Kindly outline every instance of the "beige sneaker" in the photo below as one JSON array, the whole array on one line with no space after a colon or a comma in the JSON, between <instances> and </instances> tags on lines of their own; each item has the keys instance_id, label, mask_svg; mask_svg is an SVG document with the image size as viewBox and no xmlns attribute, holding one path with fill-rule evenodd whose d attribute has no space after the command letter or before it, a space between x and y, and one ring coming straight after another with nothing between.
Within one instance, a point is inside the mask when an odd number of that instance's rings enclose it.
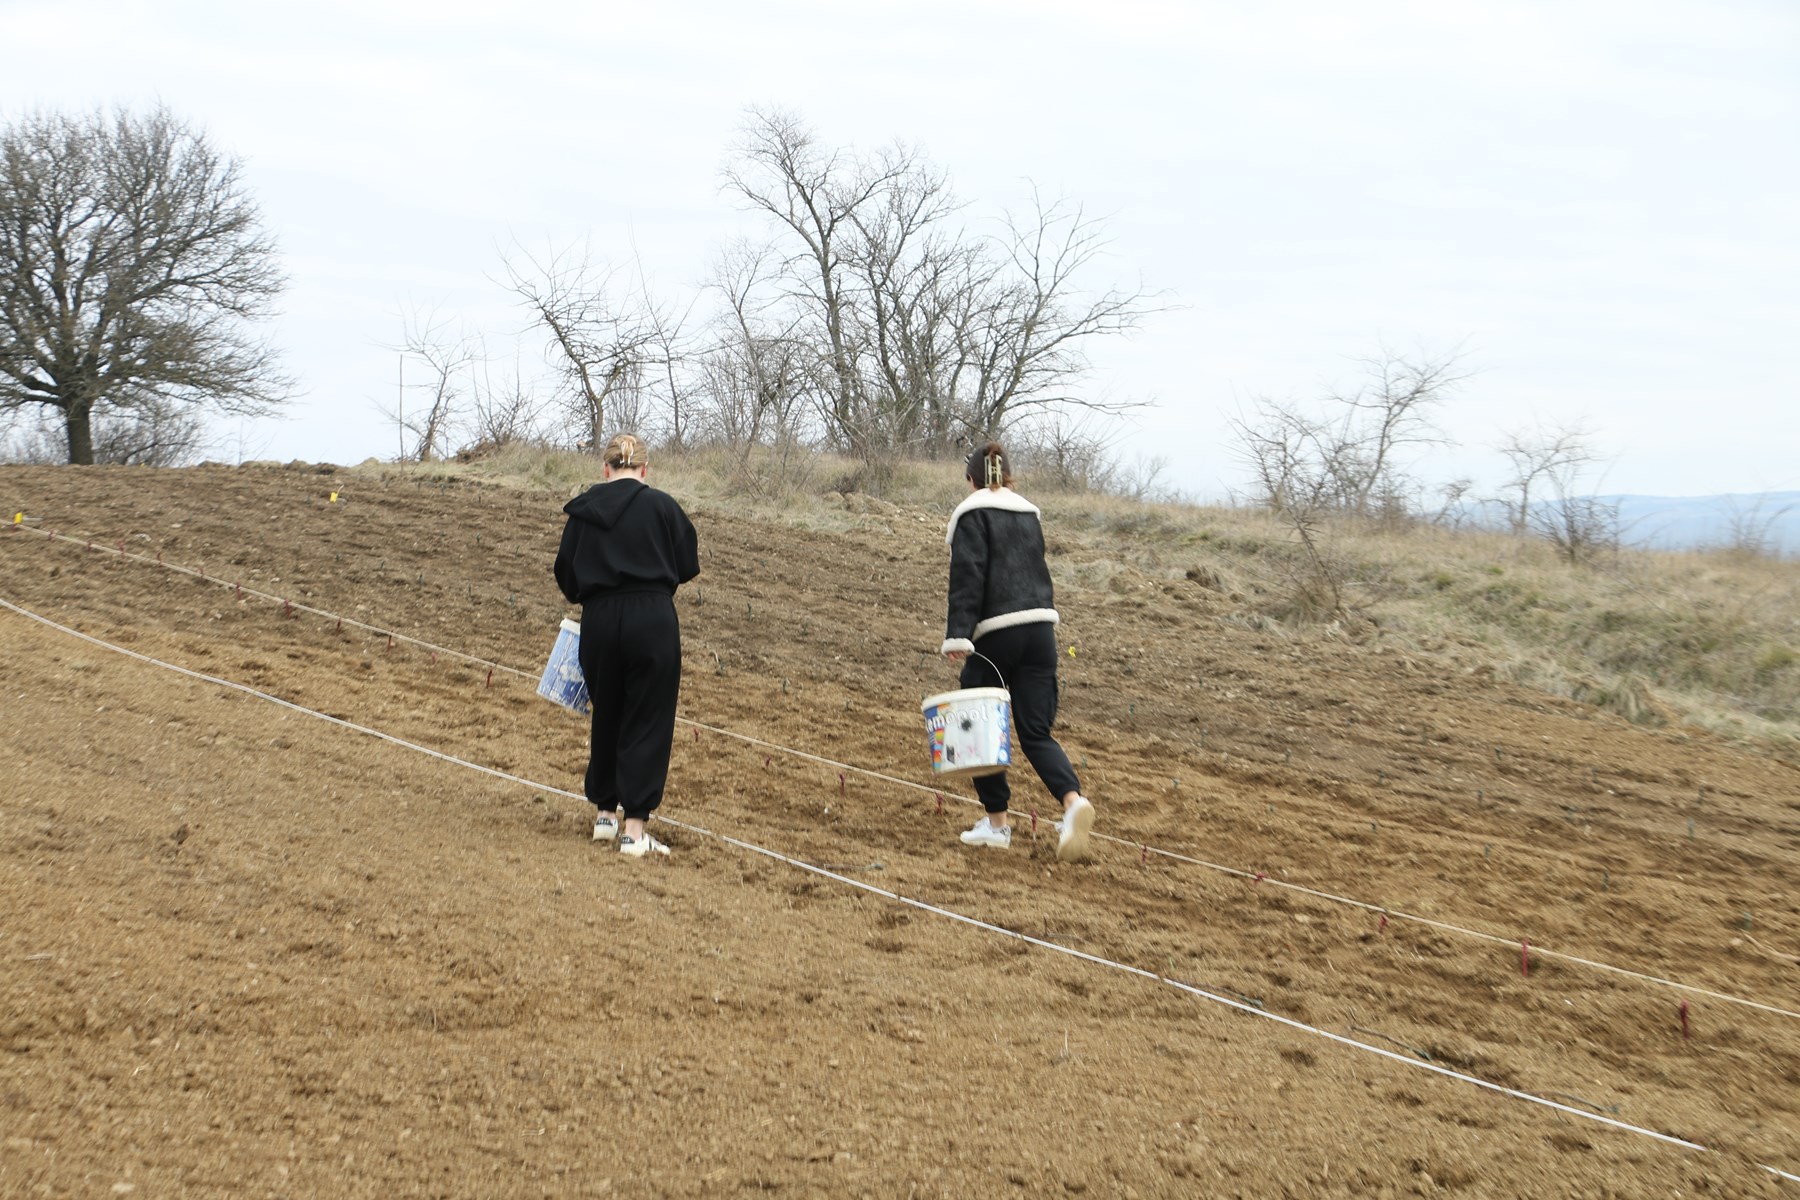
<instances>
[{"instance_id":1,"label":"beige sneaker","mask_svg":"<svg viewBox=\"0 0 1800 1200\"><path fill-rule=\"evenodd\" d=\"M1088 856L1089 846L1089 834L1095 815L1093 805L1083 796L1078 796L1059 823L1059 837L1056 852L1057 858L1062 861L1080 861Z\"/></svg>"}]
</instances>

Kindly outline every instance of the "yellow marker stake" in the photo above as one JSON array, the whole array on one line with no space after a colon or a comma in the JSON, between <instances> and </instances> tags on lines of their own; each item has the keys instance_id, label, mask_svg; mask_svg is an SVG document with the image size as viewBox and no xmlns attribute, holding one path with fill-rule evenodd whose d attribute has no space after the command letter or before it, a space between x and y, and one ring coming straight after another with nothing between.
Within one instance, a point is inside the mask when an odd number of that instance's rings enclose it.
<instances>
[{"instance_id":1,"label":"yellow marker stake","mask_svg":"<svg viewBox=\"0 0 1800 1200\"><path fill-rule=\"evenodd\" d=\"M1076 649L1074 646L1070 646L1068 651L1069 657L1076 657Z\"/></svg>"},{"instance_id":2,"label":"yellow marker stake","mask_svg":"<svg viewBox=\"0 0 1800 1200\"><path fill-rule=\"evenodd\" d=\"M329 502L336 503L338 498L338 493L334 491L330 493Z\"/></svg>"},{"instance_id":3,"label":"yellow marker stake","mask_svg":"<svg viewBox=\"0 0 1800 1200\"><path fill-rule=\"evenodd\" d=\"M24 514L21 512L16 512L13 524L17 525L22 523Z\"/></svg>"}]
</instances>

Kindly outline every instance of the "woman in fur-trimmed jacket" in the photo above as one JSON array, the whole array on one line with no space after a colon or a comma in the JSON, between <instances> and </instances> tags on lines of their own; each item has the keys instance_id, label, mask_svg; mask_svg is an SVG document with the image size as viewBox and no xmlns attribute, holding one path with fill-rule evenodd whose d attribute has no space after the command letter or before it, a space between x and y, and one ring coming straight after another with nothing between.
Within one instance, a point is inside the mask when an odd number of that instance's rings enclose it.
<instances>
[{"instance_id":1,"label":"woman in fur-trimmed jacket","mask_svg":"<svg viewBox=\"0 0 1800 1200\"><path fill-rule=\"evenodd\" d=\"M952 513L946 536L951 552L946 633L941 653L962 665L960 683L963 688L1006 686L1011 694L1012 717L1018 744L1048 790L1064 804L1057 850L1059 860L1085 858L1094 813L1069 760L1052 734L1058 703L1056 613L1038 508L1010 489L1013 479L1002 446L992 441L969 455L965 475L973 491ZM975 778L974 785L987 815L960 836L967 845L1008 848L1012 832L1008 812L1010 789L1005 772Z\"/></svg>"}]
</instances>

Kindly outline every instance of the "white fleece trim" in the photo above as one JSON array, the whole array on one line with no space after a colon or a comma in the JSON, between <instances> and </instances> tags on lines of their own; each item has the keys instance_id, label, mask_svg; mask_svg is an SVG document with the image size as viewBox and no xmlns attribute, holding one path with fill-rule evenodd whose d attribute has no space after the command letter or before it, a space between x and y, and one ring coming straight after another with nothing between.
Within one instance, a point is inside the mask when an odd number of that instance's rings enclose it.
<instances>
[{"instance_id":1,"label":"white fleece trim","mask_svg":"<svg viewBox=\"0 0 1800 1200\"><path fill-rule=\"evenodd\" d=\"M988 633L1027 624L1045 622L1054 625L1059 624L1059 614L1052 608L1037 608L1008 613L986 619L978 623L972 633L972 638L979 638Z\"/></svg>"},{"instance_id":2,"label":"white fleece trim","mask_svg":"<svg viewBox=\"0 0 1800 1200\"><path fill-rule=\"evenodd\" d=\"M1010 489L1003 487L998 489L981 488L974 491L955 508L948 521L945 540L947 546L953 542L954 532L958 519L968 511L981 508L989 508L1040 515L1040 510L1030 502Z\"/></svg>"},{"instance_id":3,"label":"white fleece trim","mask_svg":"<svg viewBox=\"0 0 1800 1200\"><path fill-rule=\"evenodd\" d=\"M971 639L963 638L946 638L941 646L940 654L947 654L953 652L973 653L974 647Z\"/></svg>"}]
</instances>

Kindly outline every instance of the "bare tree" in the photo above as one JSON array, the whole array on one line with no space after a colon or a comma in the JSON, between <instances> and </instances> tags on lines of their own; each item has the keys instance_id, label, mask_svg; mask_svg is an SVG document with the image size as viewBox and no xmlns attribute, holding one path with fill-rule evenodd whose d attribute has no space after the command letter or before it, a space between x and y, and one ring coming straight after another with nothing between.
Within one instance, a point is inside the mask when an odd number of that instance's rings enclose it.
<instances>
[{"instance_id":1,"label":"bare tree","mask_svg":"<svg viewBox=\"0 0 1800 1200\"><path fill-rule=\"evenodd\" d=\"M973 248L934 228L958 207L943 173L918 165L891 180L874 205L851 216L855 229L847 253L857 285L846 321L855 361L866 364L866 379L857 396L863 405L856 418L872 442L886 449L932 450L947 444L954 426L953 407L962 366L957 343L959 316L970 307L970 297L979 285L979 256Z\"/></svg>"},{"instance_id":2,"label":"bare tree","mask_svg":"<svg viewBox=\"0 0 1800 1200\"><path fill-rule=\"evenodd\" d=\"M253 336L252 324L267 316L284 283L273 244L242 181L240 163L215 151L203 135L160 107L145 115L35 111L0 131L0 401L0 410L36 406L61 414L69 462L95 462L95 414L118 413L121 428L168 424L176 410L203 407L238 414L263 414L286 400L291 383L277 372L273 349Z\"/></svg>"},{"instance_id":3,"label":"bare tree","mask_svg":"<svg viewBox=\"0 0 1800 1200\"><path fill-rule=\"evenodd\" d=\"M725 184L754 208L767 214L798 240L799 248L786 259L783 275L791 296L817 325L830 377L828 421L852 453L867 458L875 442L861 415L867 408L849 331L851 298L847 255L858 212L879 207L890 184L915 169L914 154L899 145L868 160L819 146L815 135L792 114L776 110L751 109L737 154L724 171Z\"/></svg>"},{"instance_id":4,"label":"bare tree","mask_svg":"<svg viewBox=\"0 0 1800 1200\"><path fill-rule=\"evenodd\" d=\"M1057 413L1040 420L1023 422L1008 435L1008 453L1020 471L1038 484L1073 491L1106 492L1112 488L1119 471L1114 447L1120 432L1118 424L1091 419L1089 414L1073 415Z\"/></svg>"},{"instance_id":5,"label":"bare tree","mask_svg":"<svg viewBox=\"0 0 1800 1200\"><path fill-rule=\"evenodd\" d=\"M1300 549L1299 564L1277 563L1290 578L1289 613L1307 619L1346 617L1345 592L1350 569L1335 551L1326 517L1348 505L1343 458L1356 452L1356 440L1346 440L1334 424L1305 415L1295 406L1262 399L1255 419L1240 417L1231 421L1239 440L1238 453L1255 478L1259 500L1268 506L1293 534Z\"/></svg>"},{"instance_id":6,"label":"bare tree","mask_svg":"<svg viewBox=\"0 0 1800 1200\"><path fill-rule=\"evenodd\" d=\"M1386 497L1389 509L1416 490L1403 476L1395 457L1403 446L1445 444L1429 415L1468 374L1459 372L1460 351L1437 354L1422 351L1409 356L1382 347L1379 354L1360 360L1365 372L1365 384L1353 392L1333 396L1332 400L1344 410L1342 439L1346 451L1339 460L1340 482L1346 507L1362 515L1374 515L1376 496Z\"/></svg>"},{"instance_id":7,"label":"bare tree","mask_svg":"<svg viewBox=\"0 0 1800 1200\"><path fill-rule=\"evenodd\" d=\"M643 319L651 352L645 363L642 386L654 405L659 405L666 415L666 444L677 447L685 445L690 435L690 388L684 373L684 367L691 353L687 324L693 313L693 302L679 314L653 294L640 258L637 263L638 311ZM636 422L620 425L621 429L642 431L649 426L641 416Z\"/></svg>"},{"instance_id":8,"label":"bare tree","mask_svg":"<svg viewBox=\"0 0 1800 1200\"><path fill-rule=\"evenodd\" d=\"M1006 217L1003 235L984 239L950 223L961 209L944 174L902 144L866 156L825 148L793 115L753 110L741 148L724 172L728 188L774 221L780 247L763 311L786 314L772 322L817 351L816 384L830 436L867 463L903 450L939 453L1004 429L1015 414L1065 406L1112 413L1133 405L1093 400L1074 388L1090 367L1084 349L1093 338L1132 330L1157 304L1144 290L1111 290L1094 299L1082 299L1077 280L1105 248L1100 226L1074 206L1037 200L1029 218Z\"/></svg>"},{"instance_id":9,"label":"bare tree","mask_svg":"<svg viewBox=\"0 0 1800 1200\"><path fill-rule=\"evenodd\" d=\"M539 433L538 423L547 402L525 381L516 360L509 371L496 379L489 356L481 349L476 352L476 369L470 378L466 424L472 442L458 450L459 457L472 455L536 437Z\"/></svg>"},{"instance_id":10,"label":"bare tree","mask_svg":"<svg viewBox=\"0 0 1800 1200\"><path fill-rule=\"evenodd\" d=\"M502 258L507 287L525 304L549 339L549 353L565 381L562 399L583 440L597 447L604 443L610 410L630 391L642 387L645 372L662 361L661 343L667 322L641 308L636 299L644 286L624 286L618 269L595 261L585 248L551 251L541 260L517 245Z\"/></svg>"},{"instance_id":11,"label":"bare tree","mask_svg":"<svg viewBox=\"0 0 1800 1200\"><path fill-rule=\"evenodd\" d=\"M1500 500L1513 533L1523 535L1532 528L1534 497L1554 484L1569 482L1586 467L1601 460L1592 445L1591 434L1583 423L1515 430L1506 433L1498 448L1509 464L1513 477L1504 484Z\"/></svg>"},{"instance_id":12,"label":"bare tree","mask_svg":"<svg viewBox=\"0 0 1800 1200\"><path fill-rule=\"evenodd\" d=\"M1437 485L1437 510L1428 518L1431 524L1457 529L1462 528L1472 515L1472 508L1478 508L1467 503L1469 495L1474 489L1476 483L1471 478L1462 477Z\"/></svg>"},{"instance_id":13,"label":"bare tree","mask_svg":"<svg viewBox=\"0 0 1800 1200\"><path fill-rule=\"evenodd\" d=\"M761 442L779 446L804 437L803 409L813 392L811 370L817 358L797 335L790 314L769 315L770 305L760 298L773 268L771 248L740 241L727 246L716 261L709 286L722 297L724 304L711 321L709 347L699 358L709 435L739 450L741 458Z\"/></svg>"},{"instance_id":14,"label":"bare tree","mask_svg":"<svg viewBox=\"0 0 1800 1200\"><path fill-rule=\"evenodd\" d=\"M400 393L392 410L382 406L382 411L401 431L401 457L422 463L448 456L454 428L462 415L460 408L469 382L464 376L477 360L477 342L469 335L452 331L448 323L431 313L415 312L403 319L402 341L393 347L402 355ZM406 358L424 368L424 381L409 385L404 382ZM423 403L408 406L405 393L408 388L425 396Z\"/></svg>"},{"instance_id":15,"label":"bare tree","mask_svg":"<svg viewBox=\"0 0 1800 1200\"><path fill-rule=\"evenodd\" d=\"M1525 509L1527 529L1551 543L1560 558L1572 565L1588 563L1619 548L1622 535L1619 505L1584 492L1582 481L1595 456L1584 451L1562 455L1560 461L1540 472L1537 478L1550 495Z\"/></svg>"},{"instance_id":16,"label":"bare tree","mask_svg":"<svg viewBox=\"0 0 1800 1200\"><path fill-rule=\"evenodd\" d=\"M977 297L959 331L965 359L973 366L973 385L965 420L971 432L998 431L1016 410L1070 404L1096 412L1115 413L1142 406L1142 402L1107 402L1074 394L1073 387L1090 369L1085 347L1095 338L1132 332L1148 316L1162 309L1162 301L1142 288L1112 288L1093 299L1081 299L1077 279L1100 256L1106 245L1102 226L1066 200L1045 203L1034 189L1031 216L1006 215L1004 236L997 241L1003 259L991 285Z\"/></svg>"},{"instance_id":17,"label":"bare tree","mask_svg":"<svg viewBox=\"0 0 1800 1200\"><path fill-rule=\"evenodd\" d=\"M1378 355L1362 360L1365 382L1355 390L1328 395L1316 416L1291 403L1258 399L1255 417L1233 419L1241 456L1256 476L1261 501L1280 513L1335 511L1368 518L1402 516L1411 507L1421 487L1404 469L1399 455L1403 447L1444 444L1429 415L1467 375L1458 371L1459 353L1401 355L1384 348Z\"/></svg>"},{"instance_id":18,"label":"bare tree","mask_svg":"<svg viewBox=\"0 0 1800 1200\"><path fill-rule=\"evenodd\" d=\"M1300 514L1309 520L1322 511L1342 506L1348 501L1339 481L1345 472L1339 461L1350 451L1331 423L1306 414L1294 404L1258 398L1254 416L1237 416L1229 422L1237 437L1239 457L1252 472L1258 502L1282 515Z\"/></svg>"},{"instance_id":19,"label":"bare tree","mask_svg":"<svg viewBox=\"0 0 1800 1200\"><path fill-rule=\"evenodd\" d=\"M1251 471L1259 501L1271 509L1292 532L1301 552L1287 568L1293 584L1287 603L1291 614L1311 619L1347 617L1346 591L1361 570L1337 551L1330 518L1335 515L1392 522L1408 519L1423 489L1403 468L1399 452L1406 446L1442 443L1428 414L1464 376L1456 371L1457 353L1404 356L1385 349L1364 361L1365 381L1355 391L1329 394L1317 416L1295 403L1258 399L1253 414L1232 419L1239 457ZM1446 508L1460 492L1455 485L1447 493Z\"/></svg>"}]
</instances>

